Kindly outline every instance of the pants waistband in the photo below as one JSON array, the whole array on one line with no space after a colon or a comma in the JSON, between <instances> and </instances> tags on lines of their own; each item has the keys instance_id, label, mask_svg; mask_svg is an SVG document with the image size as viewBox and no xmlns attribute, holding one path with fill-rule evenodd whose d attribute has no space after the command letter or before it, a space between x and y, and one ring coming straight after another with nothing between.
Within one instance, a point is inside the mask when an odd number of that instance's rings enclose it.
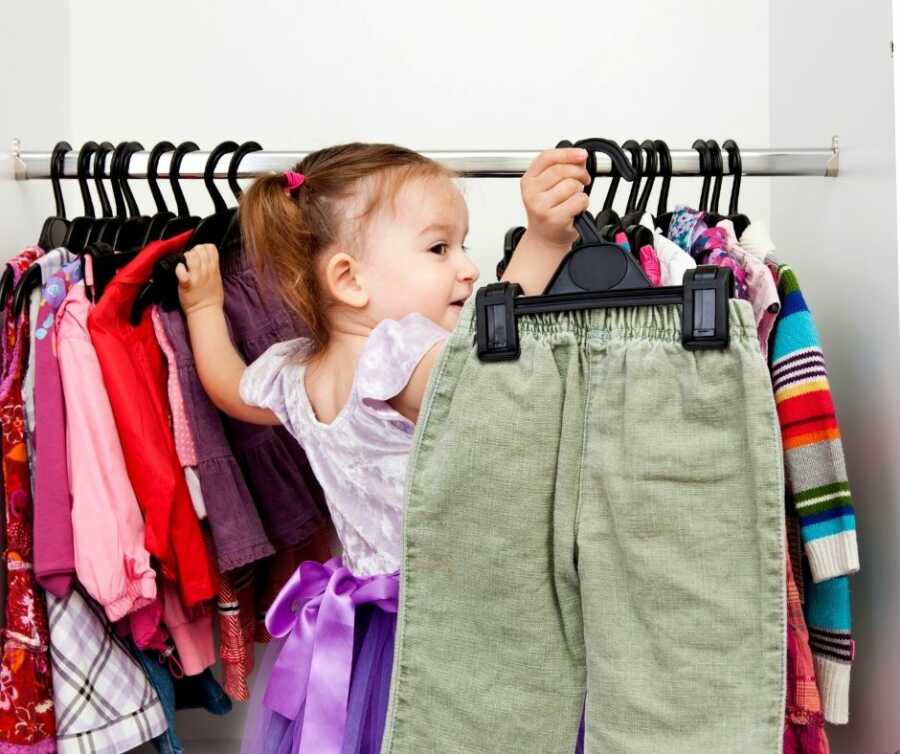
<instances>
[{"instance_id":1,"label":"pants waistband","mask_svg":"<svg viewBox=\"0 0 900 754\"><path fill-rule=\"evenodd\" d=\"M625 307L521 315L516 318L519 336L540 340L570 333L578 338L603 337L620 340L643 340L680 341L682 334L682 305L668 305ZM730 299L729 304L729 328L732 339L743 342L749 342L757 339L757 329L751 304L746 300ZM474 335L476 328L475 295L472 295L462 310L460 327Z\"/></svg>"}]
</instances>

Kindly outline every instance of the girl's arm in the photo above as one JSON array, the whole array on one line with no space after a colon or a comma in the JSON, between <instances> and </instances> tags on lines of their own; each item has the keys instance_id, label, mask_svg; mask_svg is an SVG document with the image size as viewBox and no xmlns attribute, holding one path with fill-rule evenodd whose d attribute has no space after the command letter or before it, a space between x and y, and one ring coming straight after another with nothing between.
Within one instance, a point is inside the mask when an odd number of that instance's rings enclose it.
<instances>
[{"instance_id":1,"label":"girl's arm","mask_svg":"<svg viewBox=\"0 0 900 754\"><path fill-rule=\"evenodd\" d=\"M583 188L591 181L586 168L587 151L579 148L564 148L544 151L534 161L521 179L521 192L528 219L528 226L501 280L519 283L526 295L536 295L542 292L577 237L573 222L574 217L588 208L589 198ZM415 422L425 393L431 372L441 354L446 341L442 341L434 346L420 361L405 389L390 402L395 410Z\"/></svg>"},{"instance_id":2,"label":"girl's arm","mask_svg":"<svg viewBox=\"0 0 900 754\"><path fill-rule=\"evenodd\" d=\"M210 399L217 408L235 419L256 424L275 425L280 423L274 413L266 409L248 406L240 398L239 387L246 365L231 341L224 313L224 295L218 264L218 250L212 244L204 244L193 248L185 254L186 264L176 267L181 305L187 319L195 365L201 382Z\"/></svg>"}]
</instances>

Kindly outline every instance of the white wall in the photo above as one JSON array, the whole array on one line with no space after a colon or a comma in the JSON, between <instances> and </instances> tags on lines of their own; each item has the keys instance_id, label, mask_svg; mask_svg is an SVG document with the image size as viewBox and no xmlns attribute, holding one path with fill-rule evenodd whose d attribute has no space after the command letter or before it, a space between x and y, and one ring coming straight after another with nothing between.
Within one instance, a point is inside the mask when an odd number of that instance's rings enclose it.
<instances>
[{"instance_id":1,"label":"white wall","mask_svg":"<svg viewBox=\"0 0 900 754\"><path fill-rule=\"evenodd\" d=\"M857 655L851 683L850 726L829 729L834 754L882 754L900 749L900 653L897 646L900 627L900 467L896 461L900 440L898 305L897 207L896 202L890 0L870 0L857 11L840 4L803 1L771 4L772 140L776 143L827 143L833 133L841 135L840 177L836 180L783 180L772 183L773 235L785 259L793 264L821 332L842 431L857 512L862 572L852 581Z\"/></svg>"},{"instance_id":2,"label":"white wall","mask_svg":"<svg viewBox=\"0 0 900 754\"><path fill-rule=\"evenodd\" d=\"M18 136L40 149L50 149L57 141L68 138L71 131L71 90L68 74L69 62L69 5L51 0L30 0L26 3L13 0L0 0L0 133L0 259L6 259L24 247L37 242L43 219L54 212L54 208L48 182L16 183L11 180L11 162L6 156L13 138Z\"/></svg>"},{"instance_id":3,"label":"white wall","mask_svg":"<svg viewBox=\"0 0 900 754\"><path fill-rule=\"evenodd\" d=\"M733 2L725 15L709 0L627 2L460 2L442 5L412 0L390 3L245 1L160 0L151 4L123 4L109 0L73 0L71 34L72 141L138 139L147 146L161 139L192 139L206 149L225 139L255 139L270 150L315 148L348 140L393 141L418 149L539 148L553 146L559 139L602 136L618 139L664 138L673 147L688 147L695 138L734 138L748 147L768 144L768 7L752 0ZM515 179L468 181L472 229L470 245L484 275L492 274L506 228L524 220ZM767 181L745 181L747 206L768 215ZM702 45L687 42L686 32L693 40L728 39L729 55L708 55ZM741 91L742 107L722 107L715 91ZM201 213L209 206L199 190ZM79 41L104 38L103 46ZM601 201L606 185L597 185Z\"/></svg>"},{"instance_id":4,"label":"white wall","mask_svg":"<svg viewBox=\"0 0 900 754\"><path fill-rule=\"evenodd\" d=\"M269 149L308 149L353 139L394 141L419 149L545 148L566 137L663 138L674 148L688 148L695 138L734 138L744 147L769 146L769 4L751 0L731 0L726 9L714 0L633 0L616 3L576 0L567 3L463 0L441 5L414 0L386 3L165 0L127 4L110 0L70 0L70 18L52 21L49 8L23 2L10 7L8 31L48 24L69 40L48 61L34 64L69 79L59 90L70 99L58 115L47 117L35 105L45 83L24 51L0 76L15 69L28 96L8 101L9 131L32 149L47 149L64 136L76 147L87 140L139 139L147 147L160 140L192 139L207 149L224 139L256 139ZM491 278L505 229L524 220L515 179L467 181L471 218L470 246L486 280ZM236 738L242 715L219 720L197 712L180 716L180 732L187 741ZM14 223L35 235L50 206L48 181L3 188L15 196L38 189L46 204L17 212ZM769 180L745 179L741 208L754 217L769 216ZM675 180L669 201L696 201L700 182ZM776 145L801 146L826 143L805 132ZM0 226L0 258L13 254L22 241L9 242ZM209 207L199 186L192 186L200 215ZM66 191L78 211L74 181ZM235 752L234 743L224 743L217 751ZM596 192L601 201L607 187L601 181ZM191 754L202 751L198 744L188 743Z\"/></svg>"}]
</instances>

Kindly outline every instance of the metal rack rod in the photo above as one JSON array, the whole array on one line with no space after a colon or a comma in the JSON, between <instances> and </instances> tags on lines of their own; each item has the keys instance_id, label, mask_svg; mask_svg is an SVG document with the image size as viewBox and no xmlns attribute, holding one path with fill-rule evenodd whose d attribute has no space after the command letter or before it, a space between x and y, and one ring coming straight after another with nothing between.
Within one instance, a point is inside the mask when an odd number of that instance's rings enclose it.
<instances>
[{"instance_id":1,"label":"metal rack rod","mask_svg":"<svg viewBox=\"0 0 900 754\"><path fill-rule=\"evenodd\" d=\"M743 176L837 176L839 149L836 136L831 148L741 149ZM478 151L426 151L422 153L468 177L520 177L539 152L531 150L482 150ZM308 152L286 151L260 151L245 155L240 166L238 178L252 178L274 171L285 170L303 158ZM21 151L17 141L8 157L13 163L13 175L17 180L50 179L50 153L46 151ZM694 149L673 149L671 153L674 176L700 176L699 154ZM196 151L185 155L181 168L181 177L185 179L201 179L210 152ZM145 178L149 151L135 152L130 161L129 178ZM74 149L66 155L62 178L75 178L78 150ZM610 175L611 162L605 154L597 153L598 176ZM159 178L168 178L171 153L159 160ZM215 173L216 178L227 178L228 155L220 161ZM106 169L108 175L112 154L106 156Z\"/></svg>"}]
</instances>

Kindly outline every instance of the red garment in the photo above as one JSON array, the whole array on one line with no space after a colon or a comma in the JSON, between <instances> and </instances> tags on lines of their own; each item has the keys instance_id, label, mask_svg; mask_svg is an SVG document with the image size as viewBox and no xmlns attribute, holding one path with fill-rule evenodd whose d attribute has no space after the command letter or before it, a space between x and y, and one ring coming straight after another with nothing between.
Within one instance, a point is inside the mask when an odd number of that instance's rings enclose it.
<instances>
[{"instance_id":1,"label":"red garment","mask_svg":"<svg viewBox=\"0 0 900 754\"><path fill-rule=\"evenodd\" d=\"M12 296L7 299L4 330L2 383L0 387L0 424L2 428L3 471L6 521L6 624L0 668L0 750L5 754L48 754L56 750L54 709L49 658L49 639L46 609L43 593L36 584L32 565L33 551L33 510L24 427L23 404L21 387L29 340L28 316L12 317ZM16 281L42 251L33 247L9 262Z\"/></svg>"},{"instance_id":2,"label":"red garment","mask_svg":"<svg viewBox=\"0 0 900 754\"><path fill-rule=\"evenodd\" d=\"M191 233L187 232L168 240L151 243L130 263L116 274L89 315L88 326L100 363L126 460L129 477L145 518L145 543L147 550L159 560L164 577L178 584L183 604L192 606L216 596L218 590L216 569L206 545L190 497L169 426L165 363L156 338L148 308L137 327L130 324L132 305L139 291L150 277L155 262L165 256L183 252Z\"/></svg>"}]
</instances>

